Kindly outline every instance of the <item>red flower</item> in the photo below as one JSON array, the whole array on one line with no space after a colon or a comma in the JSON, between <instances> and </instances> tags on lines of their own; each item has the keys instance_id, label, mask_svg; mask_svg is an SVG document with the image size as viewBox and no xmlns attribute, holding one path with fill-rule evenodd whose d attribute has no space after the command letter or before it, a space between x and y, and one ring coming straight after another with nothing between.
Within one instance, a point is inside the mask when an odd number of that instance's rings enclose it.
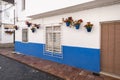
<instances>
[{"instance_id":1,"label":"red flower","mask_svg":"<svg viewBox=\"0 0 120 80\"><path fill-rule=\"evenodd\" d=\"M38 30L40 28L40 24L34 24L34 25Z\"/></svg>"},{"instance_id":2,"label":"red flower","mask_svg":"<svg viewBox=\"0 0 120 80\"><path fill-rule=\"evenodd\" d=\"M25 22L27 26L28 24L28 28L29 27L33 24L27 21Z\"/></svg>"},{"instance_id":3,"label":"red flower","mask_svg":"<svg viewBox=\"0 0 120 80\"><path fill-rule=\"evenodd\" d=\"M73 22L73 18L72 17L68 17L67 19L66 17L65 21L63 17L63 22L68 22L72 23Z\"/></svg>"},{"instance_id":4,"label":"red flower","mask_svg":"<svg viewBox=\"0 0 120 80\"><path fill-rule=\"evenodd\" d=\"M74 21L74 25L80 24L84 21L81 19Z\"/></svg>"},{"instance_id":5,"label":"red flower","mask_svg":"<svg viewBox=\"0 0 120 80\"><path fill-rule=\"evenodd\" d=\"M84 27L88 28L92 28L93 24L90 23L92 22L87 22L87 23Z\"/></svg>"}]
</instances>

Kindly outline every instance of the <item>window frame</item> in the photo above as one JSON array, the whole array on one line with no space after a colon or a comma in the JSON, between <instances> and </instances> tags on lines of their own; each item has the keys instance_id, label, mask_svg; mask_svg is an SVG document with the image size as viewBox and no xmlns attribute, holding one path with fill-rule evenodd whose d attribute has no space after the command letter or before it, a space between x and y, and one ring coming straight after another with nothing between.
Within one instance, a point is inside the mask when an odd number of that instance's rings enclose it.
<instances>
[{"instance_id":1,"label":"window frame","mask_svg":"<svg viewBox=\"0 0 120 80\"><path fill-rule=\"evenodd\" d=\"M63 57L62 52L61 38L61 26L60 25L56 25L54 26L46 26L45 29L45 43L44 52L45 50L44 54L46 55L55 56L53 57L58 57L62 58ZM60 44L55 46L59 46L59 50L57 51L58 50L54 51L54 45L55 47L54 43L56 42L53 41L54 37L53 36L54 32L56 35L58 33L60 37L59 38L60 41L57 43ZM51 45L52 49L53 50L48 50L46 46L47 46L47 42L49 45L47 38L47 34L50 34L48 33L52 33L52 39L51 37L52 43L52 47ZM54 27L59 27L60 30L56 31L55 32ZM51 31L48 31L47 33L47 28L51 28ZM56 38L56 37L55 36L55 38ZM59 51L59 52L58 53L58 51Z\"/></svg>"},{"instance_id":2,"label":"window frame","mask_svg":"<svg viewBox=\"0 0 120 80\"><path fill-rule=\"evenodd\" d=\"M22 43L23 42L27 43L28 41L28 29L22 29ZM23 39L24 37L23 36L25 30L26 35L26 39L27 40Z\"/></svg>"}]
</instances>

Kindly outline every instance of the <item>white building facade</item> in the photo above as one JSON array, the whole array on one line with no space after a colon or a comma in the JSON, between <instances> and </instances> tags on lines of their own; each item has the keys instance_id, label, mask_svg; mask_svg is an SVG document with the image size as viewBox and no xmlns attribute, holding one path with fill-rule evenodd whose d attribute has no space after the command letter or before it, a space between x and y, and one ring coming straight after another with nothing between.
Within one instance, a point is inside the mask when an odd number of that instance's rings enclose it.
<instances>
[{"instance_id":1,"label":"white building facade","mask_svg":"<svg viewBox=\"0 0 120 80\"><path fill-rule=\"evenodd\" d=\"M91 2L80 4L71 4L73 5L63 3L63 4L64 5L55 7L57 4L57 2L53 4L49 2L45 4L41 5L40 4L39 0L34 3L33 0L26 0L26 7L24 11L20 6L23 0L19 1L20 0L16 1L18 13L17 14L19 23L18 21L17 25L21 28L14 33L16 33L15 40L15 51L27 55L35 56L36 57L45 59L72 66L79 68L85 69L90 71L98 73L101 71L100 68L100 63L101 35L101 22L110 21L115 21L120 20L120 16L119 15L120 11L120 7L119 0L113 3L114 0L109 1L111 0L105 0L109 2L109 4L102 4L104 3L97 1L100 3L95 5L94 6L95 2ZM83 21L80 26L80 29L76 29L73 26L69 27L66 26L66 23L62 22L62 18L69 18L67 17L71 17L75 20L82 19ZM25 23L26 19L27 16L33 19L27 21L33 24L40 24L40 28L38 30L37 27L35 33L31 31L32 26L28 27ZM86 28L84 26L87 22L91 22L93 25L92 31L91 32L87 32ZM90 4L87 7L86 4ZM24 42L23 38L24 39L26 40ZM51 6L54 5L54 7Z\"/></svg>"},{"instance_id":2,"label":"white building facade","mask_svg":"<svg viewBox=\"0 0 120 80\"><path fill-rule=\"evenodd\" d=\"M10 3L4 1L0 1L1 5L0 3L1 10L0 8L1 12L0 10L0 42L1 44L8 43L13 43L14 42L14 38L13 33L7 33L7 31L9 31L13 32L14 30L12 27L13 24L14 26L14 5Z\"/></svg>"}]
</instances>

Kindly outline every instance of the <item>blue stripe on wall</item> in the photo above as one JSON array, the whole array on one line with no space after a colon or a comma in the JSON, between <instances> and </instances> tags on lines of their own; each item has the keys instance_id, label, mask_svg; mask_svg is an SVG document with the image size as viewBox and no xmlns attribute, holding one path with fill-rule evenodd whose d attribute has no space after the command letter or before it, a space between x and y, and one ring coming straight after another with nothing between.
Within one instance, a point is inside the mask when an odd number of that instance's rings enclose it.
<instances>
[{"instance_id":1,"label":"blue stripe on wall","mask_svg":"<svg viewBox=\"0 0 120 80\"><path fill-rule=\"evenodd\" d=\"M43 50L44 44L34 43L24 43L16 41L15 44L15 51L18 52L22 53L26 55L36 56L34 57L36 57L45 59L57 62L64 64L65 64L79 68L82 68L90 71L99 73L100 71L100 49L85 48L79 47L66 46L62 46L63 50L63 58L59 58L45 55L43 53L44 51Z\"/></svg>"}]
</instances>

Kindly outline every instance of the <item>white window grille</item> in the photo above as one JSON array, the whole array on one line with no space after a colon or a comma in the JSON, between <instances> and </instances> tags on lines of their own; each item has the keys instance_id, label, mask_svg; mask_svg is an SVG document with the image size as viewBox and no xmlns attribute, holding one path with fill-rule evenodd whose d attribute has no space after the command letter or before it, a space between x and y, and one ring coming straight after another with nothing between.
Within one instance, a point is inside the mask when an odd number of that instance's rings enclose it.
<instances>
[{"instance_id":1,"label":"white window grille","mask_svg":"<svg viewBox=\"0 0 120 80\"><path fill-rule=\"evenodd\" d=\"M57 53L55 54L60 54L61 52L61 27L59 26L48 26L50 27L46 27L46 45L45 50L48 52Z\"/></svg>"},{"instance_id":2,"label":"white window grille","mask_svg":"<svg viewBox=\"0 0 120 80\"><path fill-rule=\"evenodd\" d=\"M28 29L22 29L22 42L28 42Z\"/></svg>"}]
</instances>

